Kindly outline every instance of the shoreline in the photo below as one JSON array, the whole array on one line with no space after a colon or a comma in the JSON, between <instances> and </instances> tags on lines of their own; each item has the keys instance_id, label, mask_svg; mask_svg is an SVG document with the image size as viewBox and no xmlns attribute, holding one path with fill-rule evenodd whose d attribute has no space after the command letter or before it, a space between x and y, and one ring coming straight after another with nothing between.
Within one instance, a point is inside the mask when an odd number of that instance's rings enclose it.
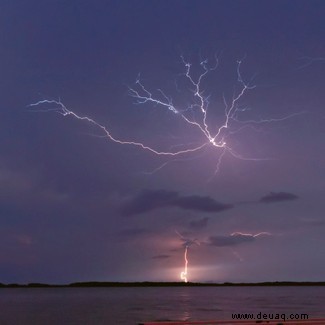
<instances>
[{"instance_id":1,"label":"shoreline","mask_svg":"<svg viewBox=\"0 0 325 325\"><path fill-rule=\"evenodd\" d=\"M229 282L221 283L204 283L190 282L186 283L182 282L152 282L148 281L140 282L104 282L91 281L87 282L76 282L68 284L54 284L38 283L18 284L14 283L6 284L0 283L0 288L74 288L79 287L83 288L88 287L232 287L265 286L325 286L325 282L323 281L312 282L308 281L304 282L284 281L267 282L249 283L233 283Z\"/></svg>"}]
</instances>

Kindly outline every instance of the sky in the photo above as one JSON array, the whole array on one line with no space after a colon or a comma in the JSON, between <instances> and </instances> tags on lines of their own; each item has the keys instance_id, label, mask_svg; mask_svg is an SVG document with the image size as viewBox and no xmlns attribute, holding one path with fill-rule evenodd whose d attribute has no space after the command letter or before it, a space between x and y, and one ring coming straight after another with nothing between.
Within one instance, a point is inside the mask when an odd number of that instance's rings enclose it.
<instances>
[{"instance_id":1,"label":"sky","mask_svg":"<svg viewBox=\"0 0 325 325\"><path fill-rule=\"evenodd\" d=\"M325 2L315 0L306 1L158 0L151 1L51 0L1 0L0 6L0 282L5 283L100 281L180 281L180 274L185 268L184 252L187 247L187 280L205 282L316 281L324 281L325 267L325 153L324 149L325 57Z\"/></svg>"}]
</instances>

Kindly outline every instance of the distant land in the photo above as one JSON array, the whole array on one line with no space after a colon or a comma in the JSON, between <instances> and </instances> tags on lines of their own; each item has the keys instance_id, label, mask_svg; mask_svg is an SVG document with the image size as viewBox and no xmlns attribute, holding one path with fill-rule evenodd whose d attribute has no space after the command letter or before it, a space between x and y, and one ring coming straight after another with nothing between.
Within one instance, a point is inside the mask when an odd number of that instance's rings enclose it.
<instances>
[{"instance_id":1,"label":"distant land","mask_svg":"<svg viewBox=\"0 0 325 325\"><path fill-rule=\"evenodd\" d=\"M142 282L100 282L92 281L90 282L78 282L67 284L50 284L40 283L18 284L14 283L6 284L0 283L0 288L58 288L93 287L218 287L241 286L325 286L325 282L304 282L282 281L270 282L248 283L233 283L229 282L221 283L204 283L190 282L186 283L182 282L150 282L146 281Z\"/></svg>"}]
</instances>

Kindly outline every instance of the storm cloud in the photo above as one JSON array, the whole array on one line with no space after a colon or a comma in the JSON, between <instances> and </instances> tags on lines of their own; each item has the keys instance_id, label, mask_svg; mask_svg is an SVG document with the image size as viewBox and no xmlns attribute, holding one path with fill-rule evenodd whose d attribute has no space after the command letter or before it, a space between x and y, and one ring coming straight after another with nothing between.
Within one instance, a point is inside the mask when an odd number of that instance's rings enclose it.
<instances>
[{"instance_id":1,"label":"storm cloud","mask_svg":"<svg viewBox=\"0 0 325 325\"><path fill-rule=\"evenodd\" d=\"M291 193L285 192L271 192L267 195L262 197L259 201L261 203L274 203L286 201L290 201L295 200L299 198L297 195Z\"/></svg>"},{"instance_id":2,"label":"storm cloud","mask_svg":"<svg viewBox=\"0 0 325 325\"><path fill-rule=\"evenodd\" d=\"M199 195L183 196L176 191L160 190L144 190L130 200L123 206L121 208L121 214L127 216L131 215L135 215L162 208L167 207L177 207L181 209L205 212L220 212L234 207L230 204L221 203L208 196L197 196Z\"/></svg>"}]
</instances>

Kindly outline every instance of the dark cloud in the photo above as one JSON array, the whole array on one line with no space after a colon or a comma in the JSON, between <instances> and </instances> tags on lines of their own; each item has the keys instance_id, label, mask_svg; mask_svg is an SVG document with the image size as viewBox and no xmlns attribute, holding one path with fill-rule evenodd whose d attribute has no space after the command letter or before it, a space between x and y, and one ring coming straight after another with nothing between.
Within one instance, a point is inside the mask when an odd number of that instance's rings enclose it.
<instances>
[{"instance_id":1,"label":"dark cloud","mask_svg":"<svg viewBox=\"0 0 325 325\"><path fill-rule=\"evenodd\" d=\"M257 240L259 236L267 235L271 235L267 233L254 234L256 235L251 234L233 233L233 234L225 236L213 236L209 237L207 244L211 246L221 247L232 246L236 246L245 243L253 242Z\"/></svg>"},{"instance_id":2,"label":"dark cloud","mask_svg":"<svg viewBox=\"0 0 325 325\"><path fill-rule=\"evenodd\" d=\"M172 204L186 210L193 210L207 212L219 212L228 209L232 207L232 205L224 204L216 201L210 197L204 196L198 196L194 195L190 196L178 197L176 201Z\"/></svg>"},{"instance_id":3,"label":"dark cloud","mask_svg":"<svg viewBox=\"0 0 325 325\"><path fill-rule=\"evenodd\" d=\"M122 207L121 212L124 215L134 215L139 214L150 211L156 209L167 207L178 207L185 210L190 210L206 212L220 212L232 208L232 205L222 203L218 202L212 198L207 196L199 196L195 195L189 196L182 196L177 192L173 191L161 190L144 190L141 192L128 202Z\"/></svg>"},{"instance_id":4,"label":"dark cloud","mask_svg":"<svg viewBox=\"0 0 325 325\"><path fill-rule=\"evenodd\" d=\"M171 257L170 255L162 254L161 255L157 255L152 257L152 259L167 259Z\"/></svg>"},{"instance_id":5,"label":"dark cloud","mask_svg":"<svg viewBox=\"0 0 325 325\"><path fill-rule=\"evenodd\" d=\"M290 201L298 199L298 198L299 197L294 194L286 192L269 192L271 193L267 195L262 197L259 201L259 202L264 203L273 203L286 201Z\"/></svg>"},{"instance_id":6,"label":"dark cloud","mask_svg":"<svg viewBox=\"0 0 325 325\"><path fill-rule=\"evenodd\" d=\"M201 229L206 228L208 223L209 219L208 217L203 217L205 218L202 218L198 220L194 220L189 223L189 227L195 229Z\"/></svg>"},{"instance_id":7,"label":"dark cloud","mask_svg":"<svg viewBox=\"0 0 325 325\"><path fill-rule=\"evenodd\" d=\"M170 206L172 201L178 198L178 193L173 191L159 190L143 190L137 195L122 207L121 211L123 215L134 215L143 213L149 211L167 206Z\"/></svg>"}]
</instances>

